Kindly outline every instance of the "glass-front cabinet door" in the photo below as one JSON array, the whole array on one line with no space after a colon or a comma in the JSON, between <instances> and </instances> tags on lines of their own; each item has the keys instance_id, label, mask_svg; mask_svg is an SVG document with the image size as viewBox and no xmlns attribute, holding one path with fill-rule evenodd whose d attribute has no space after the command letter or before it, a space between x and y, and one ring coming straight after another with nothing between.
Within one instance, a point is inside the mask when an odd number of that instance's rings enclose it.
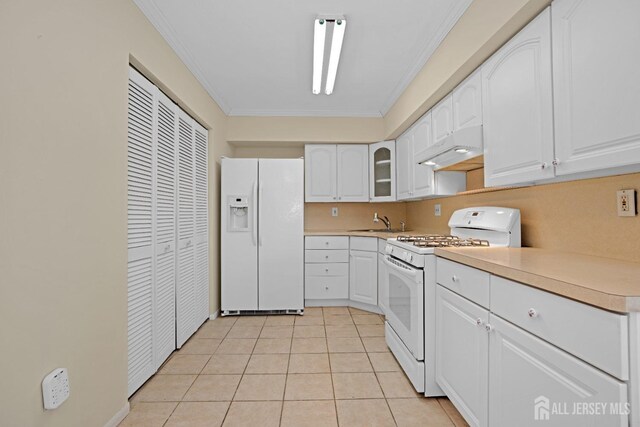
<instances>
[{"instance_id":1,"label":"glass-front cabinet door","mask_svg":"<svg viewBox=\"0 0 640 427\"><path fill-rule=\"evenodd\" d=\"M371 201L379 202L386 201L396 201L396 186L395 163L395 141L384 141L370 145L370 153L369 157L370 163L370 195Z\"/></svg>"}]
</instances>

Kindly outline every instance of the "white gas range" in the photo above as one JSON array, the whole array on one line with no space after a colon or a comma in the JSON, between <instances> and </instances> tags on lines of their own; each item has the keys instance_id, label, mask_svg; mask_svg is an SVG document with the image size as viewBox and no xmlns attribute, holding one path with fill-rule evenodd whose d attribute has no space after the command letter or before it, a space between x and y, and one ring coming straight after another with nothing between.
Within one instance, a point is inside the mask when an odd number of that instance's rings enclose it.
<instances>
[{"instance_id":1,"label":"white gas range","mask_svg":"<svg viewBox=\"0 0 640 427\"><path fill-rule=\"evenodd\" d=\"M386 317L385 334L387 344L418 392L422 392L427 396L440 396L444 394L435 381L435 308L436 266L435 247L520 247L521 241L520 211L516 209L493 207L475 207L455 211L448 222L452 235L407 235L387 240L382 297L382 306Z\"/></svg>"}]
</instances>

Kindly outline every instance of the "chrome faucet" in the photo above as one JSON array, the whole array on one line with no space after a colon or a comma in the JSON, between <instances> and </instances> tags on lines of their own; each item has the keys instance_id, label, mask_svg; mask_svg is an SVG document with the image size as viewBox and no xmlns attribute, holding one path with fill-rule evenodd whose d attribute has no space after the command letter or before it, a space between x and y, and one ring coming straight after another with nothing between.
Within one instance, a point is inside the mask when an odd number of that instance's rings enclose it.
<instances>
[{"instance_id":1,"label":"chrome faucet","mask_svg":"<svg viewBox=\"0 0 640 427\"><path fill-rule=\"evenodd\" d=\"M381 218L379 217L377 212L374 213L373 222L376 223L382 221L385 225L387 230L390 231L391 229L391 224L389 219L385 216Z\"/></svg>"}]
</instances>

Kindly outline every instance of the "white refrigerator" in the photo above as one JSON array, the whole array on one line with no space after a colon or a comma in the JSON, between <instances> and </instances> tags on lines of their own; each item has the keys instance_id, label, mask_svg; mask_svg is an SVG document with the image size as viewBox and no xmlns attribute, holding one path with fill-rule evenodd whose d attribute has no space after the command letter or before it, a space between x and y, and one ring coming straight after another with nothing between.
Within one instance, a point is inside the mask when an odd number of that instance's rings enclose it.
<instances>
[{"instance_id":1,"label":"white refrigerator","mask_svg":"<svg viewBox=\"0 0 640 427\"><path fill-rule=\"evenodd\" d=\"M304 159L244 159L222 158L221 163L221 307L223 315L255 311L287 310L301 312L304 306Z\"/></svg>"}]
</instances>

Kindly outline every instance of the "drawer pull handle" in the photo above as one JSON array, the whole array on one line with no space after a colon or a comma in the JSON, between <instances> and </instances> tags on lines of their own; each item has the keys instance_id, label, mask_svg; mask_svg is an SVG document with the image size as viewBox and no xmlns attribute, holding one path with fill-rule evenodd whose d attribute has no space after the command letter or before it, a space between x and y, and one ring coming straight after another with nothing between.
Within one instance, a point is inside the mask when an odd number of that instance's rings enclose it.
<instances>
[{"instance_id":1,"label":"drawer pull handle","mask_svg":"<svg viewBox=\"0 0 640 427\"><path fill-rule=\"evenodd\" d=\"M329 241L327 241L326 240L325 245L329 245Z\"/></svg>"},{"instance_id":2,"label":"drawer pull handle","mask_svg":"<svg viewBox=\"0 0 640 427\"><path fill-rule=\"evenodd\" d=\"M325 272L329 272L329 269L327 268L325 268Z\"/></svg>"},{"instance_id":3,"label":"drawer pull handle","mask_svg":"<svg viewBox=\"0 0 640 427\"><path fill-rule=\"evenodd\" d=\"M329 290L329 287L327 286L325 286L325 290Z\"/></svg>"},{"instance_id":4,"label":"drawer pull handle","mask_svg":"<svg viewBox=\"0 0 640 427\"><path fill-rule=\"evenodd\" d=\"M528 315L530 318L534 318L538 317L538 312L534 308L530 308L528 311Z\"/></svg>"},{"instance_id":5,"label":"drawer pull handle","mask_svg":"<svg viewBox=\"0 0 640 427\"><path fill-rule=\"evenodd\" d=\"M453 275L451 279L454 282L458 282L459 280L459 278L455 275Z\"/></svg>"},{"instance_id":6,"label":"drawer pull handle","mask_svg":"<svg viewBox=\"0 0 640 427\"><path fill-rule=\"evenodd\" d=\"M483 322L481 318L477 318L476 321L477 326L482 326Z\"/></svg>"},{"instance_id":7,"label":"drawer pull handle","mask_svg":"<svg viewBox=\"0 0 640 427\"><path fill-rule=\"evenodd\" d=\"M486 324L485 327L486 332L490 333L493 329L493 326L489 324Z\"/></svg>"},{"instance_id":8,"label":"drawer pull handle","mask_svg":"<svg viewBox=\"0 0 640 427\"><path fill-rule=\"evenodd\" d=\"M329 259L329 256L327 255L326 254L325 259Z\"/></svg>"}]
</instances>

